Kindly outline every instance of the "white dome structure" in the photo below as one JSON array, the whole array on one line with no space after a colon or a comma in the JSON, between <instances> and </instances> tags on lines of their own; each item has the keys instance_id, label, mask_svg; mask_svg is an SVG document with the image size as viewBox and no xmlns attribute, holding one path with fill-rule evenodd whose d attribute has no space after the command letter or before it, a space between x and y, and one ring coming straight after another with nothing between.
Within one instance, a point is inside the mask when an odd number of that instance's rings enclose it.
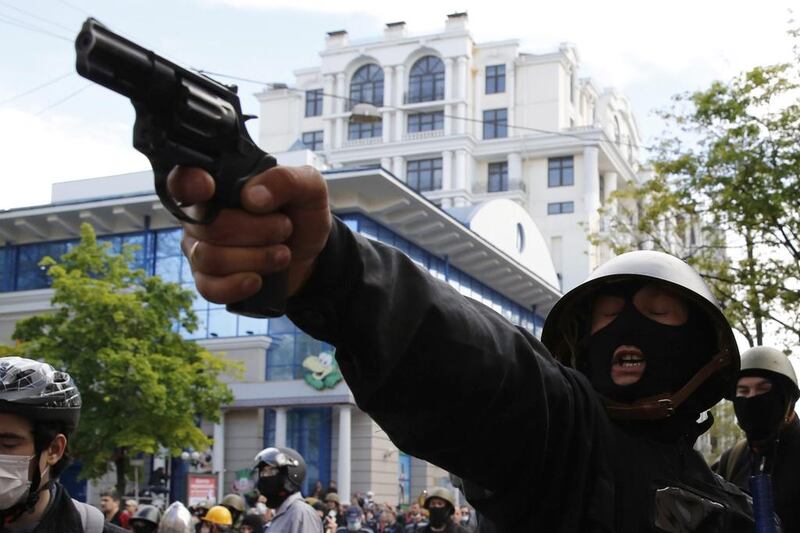
<instances>
[{"instance_id":1,"label":"white dome structure","mask_svg":"<svg viewBox=\"0 0 800 533\"><path fill-rule=\"evenodd\" d=\"M496 199L467 207L446 209L447 212L519 263L539 276L543 280L554 287L559 288L560 284L547 244L542 234L526 210L516 202L506 199Z\"/></svg>"}]
</instances>

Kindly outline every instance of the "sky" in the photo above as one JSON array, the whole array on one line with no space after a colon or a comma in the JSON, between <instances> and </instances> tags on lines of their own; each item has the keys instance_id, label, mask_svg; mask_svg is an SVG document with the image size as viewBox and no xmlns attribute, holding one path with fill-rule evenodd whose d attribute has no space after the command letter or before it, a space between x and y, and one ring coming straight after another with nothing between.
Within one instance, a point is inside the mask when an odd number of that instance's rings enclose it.
<instances>
[{"instance_id":1,"label":"sky","mask_svg":"<svg viewBox=\"0 0 800 533\"><path fill-rule=\"evenodd\" d=\"M12 0L0 0L0 151L5 177L0 209L49 203L51 183L149 169L148 161L131 147L131 130L135 116L127 99L79 77L74 70L74 38L86 17L93 16L113 30L182 65L254 80L294 84L293 70L317 66L327 31L346 29L352 40L380 39L385 23L404 20L412 35L442 31L447 13L468 11L470 31L477 43L518 38L523 52L538 53L556 50L561 42L575 43L581 58L581 77L591 77L598 87L614 87L630 98L645 144L651 143L663 129L653 111L668 105L672 94L705 88L714 79L726 79L753 66L790 60L792 43L788 35L791 1L676 0L658 3L626 0L550 2L477 1L473 0L381 2L350 0ZM259 114L255 94L264 86L240 82L240 95L244 112ZM257 138L258 119L248 123L252 137Z\"/></svg>"}]
</instances>

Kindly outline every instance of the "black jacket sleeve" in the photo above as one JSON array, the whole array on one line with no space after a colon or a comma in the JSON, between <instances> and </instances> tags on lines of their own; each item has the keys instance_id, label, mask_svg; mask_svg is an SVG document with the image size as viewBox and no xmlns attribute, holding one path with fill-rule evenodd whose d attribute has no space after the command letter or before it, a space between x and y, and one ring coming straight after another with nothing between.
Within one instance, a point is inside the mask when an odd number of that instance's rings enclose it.
<instances>
[{"instance_id":1,"label":"black jacket sleeve","mask_svg":"<svg viewBox=\"0 0 800 533\"><path fill-rule=\"evenodd\" d=\"M338 362L360 408L371 416L401 450L429 461L494 493L503 493L504 509L519 502L519 513L531 514L531 506L546 505L549 500L574 497L578 506L595 496L588 480L596 475L598 448L602 443L602 409L585 378L555 362L538 339L483 305L460 295L455 289L432 276L399 251L351 232L344 223L337 220L310 282L289 303L289 319L311 335L334 345Z\"/></svg>"}]
</instances>

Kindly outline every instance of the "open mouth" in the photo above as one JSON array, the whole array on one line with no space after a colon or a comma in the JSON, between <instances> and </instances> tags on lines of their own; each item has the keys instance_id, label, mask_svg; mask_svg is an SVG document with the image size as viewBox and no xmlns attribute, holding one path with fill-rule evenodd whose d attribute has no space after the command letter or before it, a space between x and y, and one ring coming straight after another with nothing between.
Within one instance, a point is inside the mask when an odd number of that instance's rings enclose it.
<instances>
[{"instance_id":1,"label":"open mouth","mask_svg":"<svg viewBox=\"0 0 800 533\"><path fill-rule=\"evenodd\" d=\"M634 346L628 345L624 345L619 347L614 351L611 368L611 377L613 382L618 385L629 385L637 382L642 376L646 367L646 358L640 349Z\"/></svg>"}]
</instances>

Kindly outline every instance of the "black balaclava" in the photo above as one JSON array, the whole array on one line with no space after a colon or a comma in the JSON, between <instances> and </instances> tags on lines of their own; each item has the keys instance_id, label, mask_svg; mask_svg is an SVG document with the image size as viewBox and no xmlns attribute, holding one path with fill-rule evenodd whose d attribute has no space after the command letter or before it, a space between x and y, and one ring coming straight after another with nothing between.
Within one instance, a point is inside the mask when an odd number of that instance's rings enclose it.
<instances>
[{"instance_id":1,"label":"black balaclava","mask_svg":"<svg viewBox=\"0 0 800 533\"><path fill-rule=\"evenodd\" d=\"M630 286L622 293L611 293L625 299L625 306L620 314L606 326L585 338L583 343L585 357L583 370L598 393L611 400L628 403L640 399L667 393L674 393L684 386L714 355L713 330L700 312L690 305L687 320L684 324L676 326L661 324L643 315L632 303L633 294L643 285ZM615 384L611 378L613 355L616 349L624 345L636 346L641 350L646 366L642 377L635 383L623 386Z\"/></svg>"},{"instance_id":2,"label":"black balaclava","mask_svg":"<svg viewBox=\"0 0 800 533\"><path fill-rule=\"evenodd\" d=\"M454 511L448 504L443 507L429 507L430 526L433 528L440 528L446 525L447 521Z\"/></svg>"},{"instance_id":3,"label":"black balaclava","mask_svg":"<svg viewBox=\"0 0 800 533\"><path fill-rule=\"evenodd\" d=\"M279 473L273 476L259 477L257 483L257 488L260 494L267 499L266 504L268 508L277 509L283 503L290 494L286 489L288 478L287 474L282 468Z\"/></svg>"},{"instance_id":4,"label":"black balaclava","mask_svg":"<svg viewBox=\"0 0 800 533\"><path fill-rule=\"evenodd\" d=\"M733 402L738 424L746 434L749 442L763 444L773 440L778 436L789 405L793 401L794 397L790 391L790 387L783 382L787 379L764 370L764 372L753 372L744 375L753 375L769 379L772 384L770 391L749 398L738 396L734 398Z\"/></svg>"}]
</instances>

